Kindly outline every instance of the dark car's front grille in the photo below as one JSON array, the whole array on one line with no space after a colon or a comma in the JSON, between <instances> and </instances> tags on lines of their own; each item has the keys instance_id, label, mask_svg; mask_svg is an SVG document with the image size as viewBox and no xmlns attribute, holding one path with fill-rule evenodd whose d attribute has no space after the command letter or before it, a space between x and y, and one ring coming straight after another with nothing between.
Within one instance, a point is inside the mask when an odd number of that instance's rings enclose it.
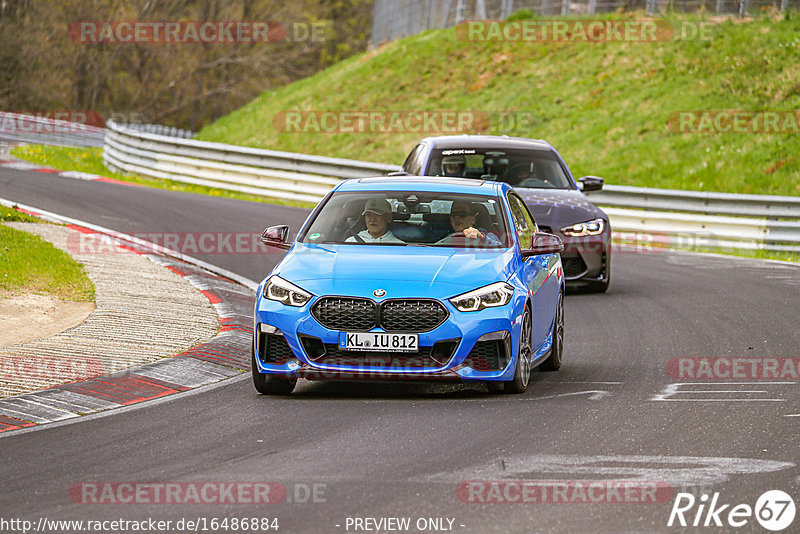
<instances>
[{"instance_id":1,"label":"dark car's front grille","mask_svg":"<svg viewBox=\"0 0 800 534\"><path fill-rule=\"evenodd\" d=\"M399 331L422 332L430 331L442 324L448 316L448 312L440 302L433 300L423 300L400 299L385 301L380 308L380 321L383 328L388 331Z\"/></svg>"},{"instance_id":2,"label":"dark car's front grille","mask_svg":"<svg viewBox=\"0 0 800 534\"><path fill-rule=\"evenodd\" d=\"M259 358L262 363L273 365L282 365L295 358L295 357L284 336L272 334L260 334L258 346L259 350Z\"/></svg>"},{"instance_id":3,"label":"dark car's front grille","mask_svg":"<svg viewBox=\"0 0 800 534\"><path fill-rule=\"evenodd\" d=\"M571 278L576 277L582 274L586 271L587 267L580 255L566 254L562 254L561 259L564 273L567 278Z\"/></svg>"},{"instance_id":4,"label":"dark car's front grille","mask_svg":"<svg viewBox=\"0 0 800 534\"><path fill-rule=\"evenodd\" d=\"M414 368L433 368L442 367L450 360L457 345L457 341L441 341L430 347L421 347L419 353L396 353L372 351L343 351L335 344L325 344L325 354L314 362L319 364L355 367L371 367Z\"/></svg>"},{"instance_id":5,"label":"dark car's front grille","mask_svg":"<svg viewBox=\"0 0 800 534\"><path fill-rule=\"evenodd\" d=\"M503 340L489 340L487 341L478 341L465 359L464 364L473 369L479 371L489 371L502 370L508 364L508 358L506 354L506 345Z\"/></svg>"},{"instance_id":6,"label":"dark car's front grille","mask_svg":"<svg viewBox=\"0 0 800 534\"><path fill-rule=\"evenodd\" d=\"M325 297L318 300L312 309L313 316L325 327L332 330L369 330L375 327L377 322L376 305L371 299L340 297Z\"/></svg>"},{"instance_id":7,"label":"dark car's front grille","mask_svg":"<svg viewBox=\"0 0 800 534\"><path fill-rule=\"evenodd\" d=\"M392 299L385 301L379 306L369 299L344 297L323 297L312 307L312 315L325 327L332 330L360 330L367 331L379 326L388 331L427 332L439 326L446 320L448 313L446 309L440 302L430 299Z\"/></svg>"}]
</instances>

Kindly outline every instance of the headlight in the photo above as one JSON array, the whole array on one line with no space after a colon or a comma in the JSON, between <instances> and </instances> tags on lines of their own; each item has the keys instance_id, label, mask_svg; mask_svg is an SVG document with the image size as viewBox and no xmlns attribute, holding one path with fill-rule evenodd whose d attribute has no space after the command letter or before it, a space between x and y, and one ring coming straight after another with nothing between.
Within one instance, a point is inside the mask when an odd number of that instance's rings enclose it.
<instances>
[{"instance_id":1,"label":"headlight","mask_svg":"<svg viewBox=\"0 0 800 534\"><path fill-rule=\"evenodd\" d=\"M569 236L577 237L595 235L601 234L605 227L605 221L599 218L594 220L576 224L562 228L561 232Z\"/></svg>"},{"instance_id":2,"label":"headlight","mask_svg":"<svg viewBox=\"0 0 800 534\"><path fill-rule=\"evenodd\" d=\"M280 302L287 305L298 307L305 305L311 299L313 295L296 286L276 275L269 278L265 286L263 296L268 299Z\"/></svg>"},{"instance_id":3,"label":"headlight","mask_svg":"<svg viewBox=\"0 0 800 534\"><path fill-rule=\"evenodd\" d=\"M487 308L502 306L509 302L514 290L512 286L504 282L497 282L452 298L448 300L460 311L465 312L478 311Z\"/></svg>"}]
</instances>

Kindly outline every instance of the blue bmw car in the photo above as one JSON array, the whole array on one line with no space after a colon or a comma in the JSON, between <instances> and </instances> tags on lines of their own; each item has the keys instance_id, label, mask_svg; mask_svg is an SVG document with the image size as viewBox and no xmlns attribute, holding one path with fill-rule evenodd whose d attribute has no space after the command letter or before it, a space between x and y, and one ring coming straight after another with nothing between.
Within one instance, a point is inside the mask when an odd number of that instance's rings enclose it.
<instances>
[{"instance_id":1,"label":"blue bmw car","mask_svg":"<svg viewBox=\"0 0 800 534\"><path fill-rule=\"evenodd\" d=\"M269 227L262 236L263 243L289 250L285 257L259 285L255 307L252 373L255 388L262 394L291 394L299 377L314 380L442 380L486 382L491 392L524 393L533 367L556 371L562 362L564 322L563 306L564 276L559 253L564 248L558 236L540 232L523 199L507 183L451 178L402 177L350 179L339 184L318 204L301 228L294 243L287 243L288 226Z\"/></svg>"}]
</instances>

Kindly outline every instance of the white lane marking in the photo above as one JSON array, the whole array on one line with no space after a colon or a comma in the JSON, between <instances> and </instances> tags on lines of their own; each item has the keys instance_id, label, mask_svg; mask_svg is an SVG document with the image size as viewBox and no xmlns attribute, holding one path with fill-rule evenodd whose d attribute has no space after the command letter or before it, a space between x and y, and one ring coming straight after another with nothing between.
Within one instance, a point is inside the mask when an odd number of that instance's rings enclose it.
<instances>
[{"instance_id":1,"label":"white lane marking","mask_svg":"<svg viewBox=\"0 0 800 534\"><path fill-rule=\"evenodd\" d=\"M624 382L600 381L547 381L542 383L553 384L597 384L614 385L618 385Z\"/></svg>"},{"instance_id":2,"label":"white lane marking","mask_svg":"<svg viewBox=\"0 0 800 534\"><path fill-rule=\"evenodd\" d=\"M783 402L787 399L774 397L766 398L754 398L742 397L742 395L771 393L768 389L754 389L744 388L732 390L710 390L694 389L693 386L720 386L718 382L711 383L707 382L680 382L666 385L659 393L650 398L650 401L689 402ZM762 386L766 385L779 386L795 385L795 382L725 382L724 385ZM715 396L721 393L732 395L723 399ZM708 396L697 398L692 395L703 394ZM686 395L691 396L686 399Z\"/></svg>"},{"instance_id":3,"label":"white lane marking","mask_svg":"<svg viewBox=\"0 0 800 534\"><path fill-rule=\"evenodd\" d=\"M788 414L786 415L784 416L786 417L800 417L800 414Z\"/></svg>"},{"instance_id":4,"label":"white lane marking","mask_svg":"<svg viewBox=\"0 0 800 534\"><path fill-rule=\"evenodd\" d=\"M562 397L569 396L581 395L590 394L589 400L598 400L611 395L611 393L607 391L603 390L589 390L585 391L564 393L552 395L537 397L527 397L523 400L529 401L533 401L544 400Z\"/></svg>"},{"instance_id":5,"label":"white lane marking","mask_svg":"<svg viewBox=\"0 0 800 534\"><path fill-rule=\"evenodd\" d=\"M424 477L426 481L447 482L459 482L471 480L532 480L542 477L549 479L553 477L593 479L600 478L623 478L627 480L640 480L666 482L676 487L690 487L723 483L734 475L748 475L778 471L795 467L794 463L744 458L641 455L589 455L585 456L528 454L503 457L501 463L494 459L488 462L463 469L444 471Z\"/></svg>"}]
</instances>

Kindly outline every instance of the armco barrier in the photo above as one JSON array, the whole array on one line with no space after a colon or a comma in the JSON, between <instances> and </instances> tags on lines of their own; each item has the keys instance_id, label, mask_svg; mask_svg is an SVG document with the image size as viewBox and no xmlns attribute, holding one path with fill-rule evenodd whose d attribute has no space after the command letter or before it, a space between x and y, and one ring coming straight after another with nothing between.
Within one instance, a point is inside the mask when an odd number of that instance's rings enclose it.
<instances>
[{"instance_id":1,"label":"armco barrier","mask_svg":"<svg viewBox=\"0 0 800 534\"><path fill-rule=\"evenodd\" d=\"M62 146L101 147L104 141L104 129L98 126L49 118L45 116L39 116L0 111L0 142L19 144L36 144ZM69 115L69 113L56 113L56 115Z\"/></svg>"},{"instance_id":2,"label":"armco barrier","mask_svg":"<svg viewBox=\"0 0 800 534\"><path fill-rule=\"evenodd\" d=\"M317 202L341 179L384 175L399 170L399 166L206 142L139 131L110 121L107 125L103 157L108 167L116 171L215 187L288 200ZM602 191L587 193L588 199L605 208L614 230L631 236L656 234L675 237L677 243L706 247L800 251L800 197L789 197L682 191L607 185Z\"/></svg>"}]
</instances>

